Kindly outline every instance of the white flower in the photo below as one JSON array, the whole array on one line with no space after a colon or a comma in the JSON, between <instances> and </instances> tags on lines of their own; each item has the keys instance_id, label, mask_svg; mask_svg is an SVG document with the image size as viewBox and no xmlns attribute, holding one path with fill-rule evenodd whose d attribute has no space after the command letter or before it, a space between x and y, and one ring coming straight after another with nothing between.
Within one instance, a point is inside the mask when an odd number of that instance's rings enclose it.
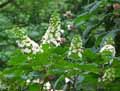
<instances>
[{"instance_id":1,"label":"white flower","mask_svg":"<svg viewBox=\"0 0 120 91\"><path fill-rule=\"evenodd\" d=\"M113 57L114 57L116 53L115 48L113 45L107 44L108 45L103 46L100 51L101 52L107 51L111 52Z\"/></svg>"},{"instance_id":2,"label":"white flower","mask_svg":"<svg viewBox=\"0 0 120 91\"><path fill-rule=\"evenodd\" d=\"M16 42L20 48L23 48L24 46L24 44L20 43L21 42L17 40Z\"/></svg>"},{"instance_id":3,"label":"white flower","mask_svg":"<svg viewBox=\"0 0 120 91\"><path fill-rule=\"evenodd\" d=\"M32 48L33 54L35 54L41 51L40 50L39 48L38 48Z\"/></svg>"},{"instance_id":4,"label":"white flower","mask_svg":"<svg viewBox=\"0 0 120 91\"><path fill-rule=\"evenodd\" d=\"M68 30L74 30L75 28L76 27L72 24L68 24L67 27Z\"/></svg>"},{"instance_id":5,"label":"white flower","mask_svg":"<svg viewBox=\"0 0 120 91\"><path fill-rule=\"evenodd\" d=\"M64 16L71 19L71 18L75 17L74 16L71 11L66 11L65 14L62 15Z\"/></svg>"},{"instance_id":6,"label":"white flower","mask_svg":"<svg viewBox=\"0 0 120 91\"><path fill-rule=\"evenodd\" d=\"M71 25L67 25L67 29L70 30L71 30Z\"/></svg>"},{"instance_id":7,"label":"white flower","mask_svg":"<svg viewBox=\"0 0 120 91\"><path fill-rule=\"evenodd\" d=\"M63 35L64 31L62 28L60 31Z\"/></svg>"},{"instance_id":8,"label":"white flower","mask_svg":"<svg viewBox=\"0 0 120 91\"><path fill-rule=\"evenodd\" d=\"M101 80L104 81L113 81L115 78L115 72L114 68L109 68L105 70L104 75L103 75Z\"/></svg>"},{"instance_id":9,"label":"white flower","mask_svg":"<svg viewBox=\"0 0 120 91\"><path fill-rule=\"evenodd\" d=\"M31 53L31 50L28 48L26 48L21 50L25 53Z\"/></svg>"},{"instance_id":10,"label":"white flower","mask_svg":"<svg viewBox=\"0 0 120 91\"><path fill-rule=\"evenodd\" d=\"M40 79L36 79L31 82L35 83L40 83Z\"/></svg>"},{"instance_id":11,"label":"white flower","mask_svg":"<svg viewBox=\"0 0 120 91\"><path fill-rule=\"evenodd\" d=\"M61 34L64 33L64 30L61 29L61 24L59 16L57 14L53 14L50 19L49 26L46 32L41 41L42 43L41 44L41 48L43 44L52 44L56 46L57 47L58 45L59 47L61 43L56 41L59 40L61 38Z\"/></svg>"},{"instance_id":12,"label":"white flower","mask_svg":"<svg viewBox=\"0 0 120 91\"><path fill-rule=\"evenodd\" d=\"M26 83L30 83L31 82L29 78L28 80L27 78Z\"/></svg>"},{"instance_id":13,"label":"white flower","mask_svg":"<svg viewBox=\"0 0 120 91\"><path fill-rule=\"evenodd\" d=\"M82 57L82 56L81 52L78 52L78 55L81 59Z\"/></svg>"},{"instance_id":14,"label":"white flower","mask_svg":"<svg viewBox=\"0 0 120 91\"><path fill-rule=\"evenodd\" d=\"M44 85L44 89L48 90L51 89L51 85L50 82L46 82Z\"/></svg>"},{"instance_id":15,"label":"white flower","mask_svg":"<svg viewBox=\"0 0 120 91\"><path fill-rule=\"evenodd\" d=\"M113 45L108 44L106 45L105 45L101 48L100 53L105 52L103 51L107 51L111 52L111 57L116 57L115 56L116 53L115 48ZM113 60L113 58L110 59L112 60L109 60L109 64L112 64Z\"/></svg>"},{"instance_id":16,"label":"white flower","mask_svg":"<svg viewBox=\"0 0 120 91\"><path fill-rule=\"evenodd\" d=\"M70 79L66 77L65 79L65 83L68 83L72 81Z\"/></svg>"},{"instance_id":17,"label":"white flower","mask_svg":"<svg viewBox=\"0 0 120 91\"><path fill-rule=\"evenodd\" d=\"M68 53L68 57L72 57L72 55L77 55L79 58L82 58L82 50L83 52L82 45L82 40L80 36L81 35L75 35L72 40L71 43ZM74 57L75 56L73 56L73 57Z\"/></svg>"},{"instance_id":18,"label":"white flower","mask_svg":"<svg viewBox=\"0 0 120 91\"><path fill-rule=\"evenodd\" d=\"M39 45L28 37L27 35L23 40L18 40L16 41L18 45L18 47L23 48L21 50L25 53L29 54L30 53L36 54L38 52L42 50L43 49L40 49Z\"/></svg>"},{"instance_id":19,"label":"white flower","mask_svg":"<svg viewBox=\"0 0 120 91\"><path fill-rule=\"evenodd\" d=\"M56 32L55 35L56 38L60 38L61 34L60 32Z\"/></svg>"}]
</instances>

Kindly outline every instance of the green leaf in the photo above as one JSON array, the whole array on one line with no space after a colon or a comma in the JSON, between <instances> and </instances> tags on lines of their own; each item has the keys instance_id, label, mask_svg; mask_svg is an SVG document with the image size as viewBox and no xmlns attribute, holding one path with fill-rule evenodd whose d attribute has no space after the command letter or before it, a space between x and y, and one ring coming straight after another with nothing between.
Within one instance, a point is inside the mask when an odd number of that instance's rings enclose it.
<instances>
[{"instance_id":1,"label":"green leaf","mask_svg":"<svg viewBox=\"0 0 120 91\"><path fill-rule=\"evenodd\" d=\"M78 24L89 19L92 15L91 13L86 12L84 13L79 15L74 21L75 24Z\"/></svg>"},{"instance_id":2,"label":"green leaf","mask_svg":"<svg viewBox=\"0 0 120 91\"><path fill-rule=\"evenodd\" d=\"M40 88L40 84L32 84L30 85L29 86L29 91L40 91L41 87Z\"/></svg>"},{"instance_id":3,"label":"green leaf","mask_svg":"<svg viewBox=\"0 0 120 91\"><path fill-rule=\"evenodd\" d=\"M8 61L8 65L17 65L15 66L20 65L24 65L25 64L27 60L27 56L20 51L21 50L16 50L18 51L15 51L11 57L12 58Z\"/></svg>"},{"instance_id":4,"label":"green leaf","mask_svg":"<svg viewBox=\"0 0 120 91\"><path fill-rule=\"evenodd\" d=\"M86 49L83 53L83 57L85 61L90 62L95 62L96 56L97 56L95 52L94 52L90 49Z\"/></svg>"},{"instance_id":5,"label":"green leaf","mask_svg":"<svg viewBox=\"0 0 120 91\"><path fill-rule=\"evenodd\" d=\"M95 64L81 64L83 65L79 65L79 69L83 70L81 71L89 72L97 74L99 74L99 69L97 65Z\"/></svg>"}]
</instances>

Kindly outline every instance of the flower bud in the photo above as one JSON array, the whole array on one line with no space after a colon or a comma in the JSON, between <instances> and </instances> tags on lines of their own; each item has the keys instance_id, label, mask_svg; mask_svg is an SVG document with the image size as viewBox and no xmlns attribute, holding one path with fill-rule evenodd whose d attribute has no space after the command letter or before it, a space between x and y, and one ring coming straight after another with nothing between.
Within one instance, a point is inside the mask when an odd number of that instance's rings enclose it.
<instances>
[{"instance_id":1,"label":"flower bud","mask_svg":"<svg viewBox=\"0 0 120 91\"><path fill-rule=\"evenodd\" d=\"M74 30L75 28L75 26L73 24L69 25L71 24L67 25L67 29L70 30Z\"/></svg>"},{"instance_id":2,"label":"flower bud","mask_svg":"<svg viewBox=\"0 0 120 91\"><path fill-rule=\"evenodd\" d=\"M119 10L120 8L120 4L118 3L117 3L113 4L114 11L115 10Z\"/></svg>"},{"instance_id":3,"label":"flower bud","mask_svg":"<svg viewBox=\"0 0 120 91\"><path fill-rule=\"evenodd\" d=\"M64 15L65 17L70 18L70 19L74 17L74 16L71 11L66 11Z\"/></svg>"}]
</instances>

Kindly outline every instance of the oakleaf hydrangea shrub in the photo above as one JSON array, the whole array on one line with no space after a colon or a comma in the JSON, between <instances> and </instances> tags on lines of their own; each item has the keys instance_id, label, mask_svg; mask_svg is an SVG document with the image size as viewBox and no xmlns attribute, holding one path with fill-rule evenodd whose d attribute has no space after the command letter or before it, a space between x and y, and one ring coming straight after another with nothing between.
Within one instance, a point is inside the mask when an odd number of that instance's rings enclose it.
<instances>
[{"instance_id":1,"label":"oakleaf hydrangea shrub","mask_svg":"<svg viewBox=\"0 0 120 91\"><path fill-rule=\"evenodd\" d=\"M26 32L29 31L24 25L24 27L18 26L20 27L13 26L13 28L7 29L5 31L10 39L13 39L15 43L16 49L11 56L9 61L6 64L6 68L0 72L1 84L3 83L4 88L1 87L1 89L5 89L7 91L60 91L58 90L65 91L110 91L108 90L118 91L120 90L119 86L120 78L120 72L119 68L120 64L119 56L116 56L115 39L116 34L119 30L118 26L118 22L115 21L113 25L114 18L119 16L114 15L114 10L119 9L117 4L116 7L113 2L107 0L93 1L88 2L84 1L81 1L83 5L82 9L83 9L81 13L78 13L77 17L71 15L71 12L67 12L67 16L66 14L65 17L69 18L73 23L74 28L68 25L68 29L64 29L62 26L61 15L62 14L54 13L50 16L48 28L40 41L40 44L33 39L28 36ZM71 37L70 43L66 43L67 40L63 37L67 30L68 31L66 35ZM75 60L79 60L76 63ZM104 10L107 8L109 10Z\"/></svg>"}]
</instances>

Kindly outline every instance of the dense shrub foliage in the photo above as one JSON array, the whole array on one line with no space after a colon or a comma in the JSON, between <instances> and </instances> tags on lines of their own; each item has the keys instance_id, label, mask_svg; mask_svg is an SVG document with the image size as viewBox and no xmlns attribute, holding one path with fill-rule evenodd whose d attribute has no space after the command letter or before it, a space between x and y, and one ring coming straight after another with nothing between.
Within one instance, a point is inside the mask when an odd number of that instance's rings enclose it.
<instances>
[{"instance_id":1,"label":"dense shrub foliage","mask_svg":"<svg viewBox=\"0 0 120 91\"><path fill-rule=\"evenodd\" d=\"M120 23L120 0L1 0L0 3L0 91L120 91L119 83L120 84Z\"/></svg>"}]
</instances>

